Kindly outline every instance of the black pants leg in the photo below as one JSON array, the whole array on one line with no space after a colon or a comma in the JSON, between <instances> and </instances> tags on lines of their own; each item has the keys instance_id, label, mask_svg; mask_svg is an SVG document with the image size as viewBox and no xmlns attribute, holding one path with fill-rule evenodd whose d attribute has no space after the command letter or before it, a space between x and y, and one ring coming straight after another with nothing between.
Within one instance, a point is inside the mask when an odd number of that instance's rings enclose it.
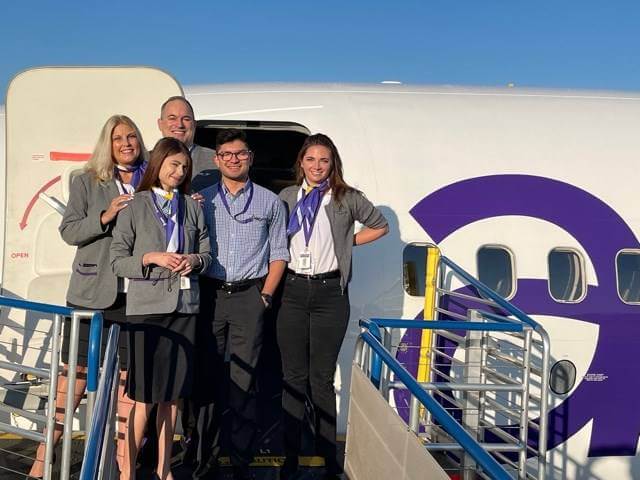
<instances>
[{"instance_id":1,"label":"black pants leg","mask_svg":"<svg viewBox=\"0 0 640 480\"><path fill-rule=\"evenodd\" d=\"M197 319L196 338L196 380L194 384L194 392L191 403L195 419L195 431L189 446L195 459L196 466L193 477L198 478L207 475L211 467L215 467L222 447L221 430L224 410L226 406L226 391L224 387L224 379L228 377L226 365L224 361L225 345L218 343L218 338L224 337L223 333L218 332L214 329L221 326L214 323L215 298L216 292L213 281L201 275L200 280L201 298L200 313Z\"/></svg>"},{"instance_id":2,"label":"black pants leg","mask_svg":"<svg viewBox=\"0 0 640 480\"><path fill-rule=\"evenodd\" d=\"M232 464L237 466L246 465L253 460L254 443L257 432L257 411L255 385L255 372L262 345L262 333L264 306L258 284L244 290L232 293L219 289L213 291L214 300L213 319L208 330L211 338L206 340L216 355L209 355L211 361L198 364L201 370L207 371L198 380L208 382L208 391L201 403L198 416L198 430L200 438L200 447L198 453L198 463L203 466L216 460L223 444L228 447ZM223 361L227 349L229 354L228 365Z\"/></svg>"},{"instance_id":3,"label":"black pants leg","mask_svg":"<svg viewBox=\"0 0 640 480\"><path fill-rule=\"evenodd\" d=\"M300 450L301 436L305 397L308 394L314 408L316 423L316 449L318 454L324 457L328 473L337 473L341 470L337 463L336 452L336 398L334 388L334 378L339 351L347 328L349 317L349 301L347 292L342 292L338 279L310 280L288 275L285 281L282 304L278 318L278 340L282 356L284 381L283 396L285 443L286 456L297 456Z\"/></svg>"}]
</instances>

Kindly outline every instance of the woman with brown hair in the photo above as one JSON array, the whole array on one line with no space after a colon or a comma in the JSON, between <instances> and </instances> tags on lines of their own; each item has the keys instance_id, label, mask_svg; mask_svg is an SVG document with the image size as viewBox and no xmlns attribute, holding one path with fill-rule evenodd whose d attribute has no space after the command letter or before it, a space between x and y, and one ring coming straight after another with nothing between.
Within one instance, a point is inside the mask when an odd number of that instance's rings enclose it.
<instances>
[{"instance_id":1,"label":"woman with brown hair","mask_svg":"<svg viewBox=\"0 0 640 480\"><path fill-rule=\"evenodd\" d=\"M284 442L286 459L280 473L281 480L290 479L297 472L306 397L310 399L315 413L316 452L325 459L325 479L335 479L342 470L336 459L336 400L333 383L338 355L348 325L350 309L347 287L351 277L352 246L373 242L388 232L387 222L378 209L358 191L347 184L343 178L341 158L336 147L330 138L322 134L308 136L299 153L296 162L297 185L286 188L279 194L289 212L288 234L291 259L284 282L282 302L277 321L277 337L281 353L284 382L282 400L284 415ZM363 229L354 234L356 220L364 225Z\"/></svg>"},{"instance_id":2,"label":"woman with brown hair","mask_svg":"<svg viewBox=\"0 0 640 480\"><path fill-rule=\"evenodd\" d=\"M154 147L146 172L129 207L118 218L111 246L111 263L115 274L130 279L126 311L129 328L128 372L126 386L126 393L135 403L129 423L128 478L135 478L135 462L152 405L157 405L158 461L156 472L160 480L172 479L170 468L171 449L177 411L177 401L192 394L196 316L199 306L199 290L197 273L207 269L211 261L209 242L202 211L197 202L188 196L191 174L191 158L187 148L181 141L171 138L163 138Z\"/></svg>"}]
</instances>

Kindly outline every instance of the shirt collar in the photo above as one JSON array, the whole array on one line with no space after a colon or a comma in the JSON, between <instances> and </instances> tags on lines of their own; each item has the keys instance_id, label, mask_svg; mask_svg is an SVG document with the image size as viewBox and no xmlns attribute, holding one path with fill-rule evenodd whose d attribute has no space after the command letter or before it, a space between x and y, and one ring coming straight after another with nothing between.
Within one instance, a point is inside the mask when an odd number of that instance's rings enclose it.
<instances>
[{"instance_id":1,"label":"shirt collar","mask_svg":"<svg viewBox=\"0 0 640 480\"><path fill-rule=\"evenodd\" d=\"M307 192L307 190L309 187L308 183L306 182L306 178L303 178L303 181L300 187L299 193L300 192ZM331 188L329 188L325 191L325 195L330 195L331 193Z\"/></svg>"},{"instance_id":2,"label":"shirt collar","mask_svg":"<svg viewBox=\"0 0 640 480\"><path fill-rule=\"evenodd\" d=\"M223 180L219 180L223 191L225 195L228 195L232 197L237 197L244 193L251 185L251 181L252 180L248 179L247 180L243 186L243 187L239 189L236 195L231 194Z\"/></svg>"}]
</instances>

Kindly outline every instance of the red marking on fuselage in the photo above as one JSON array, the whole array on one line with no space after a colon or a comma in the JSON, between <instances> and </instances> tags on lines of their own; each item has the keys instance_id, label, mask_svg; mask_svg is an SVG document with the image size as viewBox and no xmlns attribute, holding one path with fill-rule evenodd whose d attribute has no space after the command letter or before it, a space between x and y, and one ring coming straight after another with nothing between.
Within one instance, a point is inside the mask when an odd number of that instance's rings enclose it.
<instances>
[{"instance_id":1,"label":"red marking on fuselage","mask_svg":"<svg viewBox=\"0 0 640 480\"><path fill-rule=\"evenodd\" d=\"M21 230L25 229L27 225L27 220L30 213L32 209L39 197L39 194L46 191L49 188L56 183L61 180L61 176L57 176L50 180L37 191L33 196L29 202L26 208L21 221L19 225Z\"/></svg>"},{"instance_id":2,"label":"red marking on fuselage","mask_svg":"<svg viewBox=\"0 0 640 480\"><path fill-rule=\"evenodd\" d=\"M91 153L78 153L62 152L50 151L50 161L72 161L76 162L87 161L91 157Z\"/></svg>"}]
</instances>

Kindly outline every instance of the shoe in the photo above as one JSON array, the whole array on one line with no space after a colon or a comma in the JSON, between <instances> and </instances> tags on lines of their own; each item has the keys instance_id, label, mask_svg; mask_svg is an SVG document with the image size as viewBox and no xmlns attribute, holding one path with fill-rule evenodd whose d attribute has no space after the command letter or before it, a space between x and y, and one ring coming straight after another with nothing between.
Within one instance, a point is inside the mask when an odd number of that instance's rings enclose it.
<instances>
[{"instance_id":1,"label":"shoe","mask_svg":"<svg viewBox=\"0 0 640 480\"><path fill-rule=\"evenodd\" d=\"M250 471L248 465L233 465L233 480L253 480L254 478Z\"/></svg>"},{"instance_id":2,"label":"shoe","mask_svg":"<svg viewBox=\"0 0 640 480\"><path fill-rule=\"evenodd\" d=\"M293 480L298 472L298 457L288 456L285 459L285 461L280 469L279 476L279 480Z\"/></svg>"},{"instance_id":3,"label":"shoe","mask_svg":"<svg viewBox=\"0 0 640 480\"><path fill-rule=\"evenodd\" d=\"M192 475L192 479L200 479L207 480L209 479L214 480L217 478L219 470L219 466L216 460L213 460L202 466L198 465L193 471ZM195 464L198 462L194 462L194 466Z\"/></svg>"}]
</instances>

